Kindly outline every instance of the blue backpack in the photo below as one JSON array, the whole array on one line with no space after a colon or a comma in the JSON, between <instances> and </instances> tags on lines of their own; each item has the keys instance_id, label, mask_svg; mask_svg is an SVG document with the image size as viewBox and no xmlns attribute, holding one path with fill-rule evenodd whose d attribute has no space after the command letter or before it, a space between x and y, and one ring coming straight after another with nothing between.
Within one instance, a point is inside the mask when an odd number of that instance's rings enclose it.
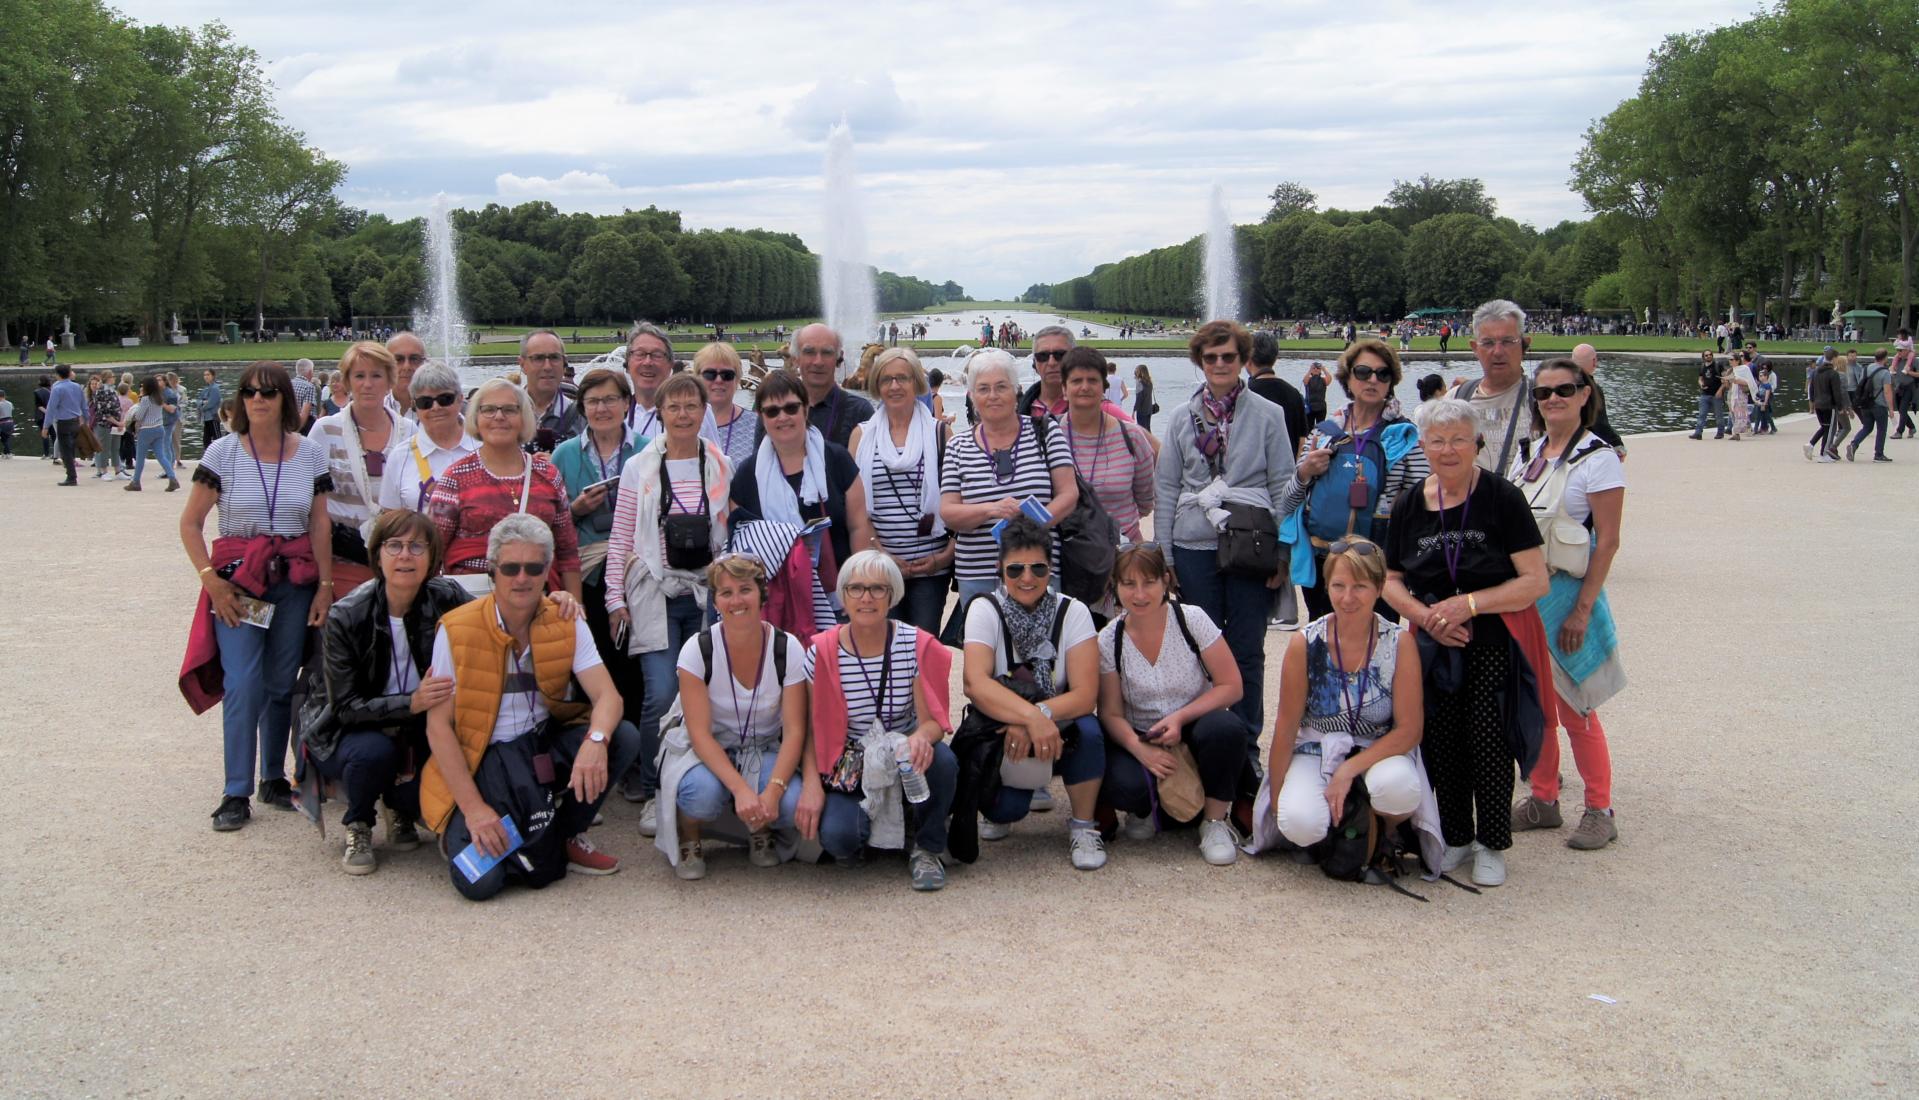
<instances>
[{"instance_id":1,"label":"blue backpack","mask_svg":"<svg viewBox=\"0 0 1919 1100\"><path fill-rule=\"evenodd\" d=\"M1386 466L1385 449L1376 431L1361 450L1357 438L1348 435L1337 444L1328 468L1312 485L1308 499L1306 521L1308 535L1325 541L1335 541L1350 535L1373 539L1373 519L1383 483Z\"/></svg>"}]
</instances>

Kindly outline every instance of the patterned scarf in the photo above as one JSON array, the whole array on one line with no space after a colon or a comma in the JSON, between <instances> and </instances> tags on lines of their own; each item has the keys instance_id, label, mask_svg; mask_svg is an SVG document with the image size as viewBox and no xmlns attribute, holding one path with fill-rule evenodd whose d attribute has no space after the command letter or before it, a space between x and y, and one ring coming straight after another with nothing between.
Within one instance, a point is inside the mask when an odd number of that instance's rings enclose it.
<instances>
[{"instance_id":1,"label":"patterned scarf","mask_svg":"<svg viewBox=\"0 0 1919 1100\"><path fill-rule=\"evenodd\" d=\"M1055 694L1053 668L1057 655L1051 644L1051 629L1059 607L1059 594L1049 588L1037 604L1029 610L1012 597L1002 584L998 594L998 602L1016 651L1007 655L1010 670L1022 661L1027 665L1040 689L1042 698L1050 698Z\"/></svg>"},{"instance_id":2,"label":"patterned scarf","mask_svg":"<svg viewBox=\"0 0 1919 1100\"><path fill-rule=\"evenodd\" d=\"M1223 454L1238 399L1245 390L1245 383L1242 379L1223 397L1215 397L1210 389L1203 384L1199 392L1204 416L1204 425L1196 436L1196 445L1201 454L1211 462L1217 462Z\"/></svg>"}]
</instances>

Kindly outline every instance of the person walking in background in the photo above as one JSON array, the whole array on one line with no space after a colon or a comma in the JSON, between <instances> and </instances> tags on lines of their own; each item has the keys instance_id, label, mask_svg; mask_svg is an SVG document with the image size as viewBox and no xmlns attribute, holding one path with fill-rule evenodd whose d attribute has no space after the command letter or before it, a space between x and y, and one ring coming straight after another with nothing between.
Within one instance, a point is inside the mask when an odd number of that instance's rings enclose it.
<instances>
[{"instance_id":1,"label":"person walking in background","mask_svg":"<svg viewBox=\"0 0 1919 1100\"><path fill-rule=\"evenodd\" d=\"M164 410L162 444L166 449L166 463L175 469L179 467L180 448L179 444L182 392L177 375L168 372L161 375Z\"/></svg>"},{"instance_id":2,"label":"person walking in background","mask_svg":"<svg viewBox=\"0 0 1919 1100\"><path fill-rule=\"evenodd\" d=\"M15 430L14 411L13 403L4 394L0 392L0 458L10 459L13 457L12 442Z\"/></svg>"},{"instance_id":3,"label":"person walking in background","mask_svg":"<svg viewBox=\"0 0 1919 1100\"><path fill-rule=\"evenodd\" d=\"M1820 426L1803 449L1807 461L1836 462L1838 440L1843 431L1839 421L1846 408L1847 397L1843 377L1829 358L1822 356L1815 364L1808 377L1808 398Z\"/></svg>"},{"instance_id":4,"label":"person walking in background","mask_svg":"<svg viewBox=\"0 0 1919 1100\"><path fill-rule=\"evenodd\" d=\"M1847 447L1846 459L1854 462L1857 451L1870 434L1874 436L1874 462L1891 462L1884 452L1889 416L1893 401L1893 385L1884 349L1879 349L1870 363L1862 368L1860 380L1854 391L1866 398L1859 403L1858 411L1861 427Z\"/></svg>"},{"instance_id":5,"label":"person walking in background","mask_svg":"<svg viewBox=\"0 0 1919 1100\"><path fill-rule=\"evenodd\" d=\"M1772 408L1773 395L1777 389L1777 379L1769 365L1759 364L1754 373L1756 385L1753 404L1754 434L1776 434L1777 428L1773 421Z\"/></svg>"},{"instance_id":6,"label":"person walking in background","mask_svg":"<svg viewBox=\"0 0 1919 1100\"><path fill-rule=\"evenodd\" d=\"M1151 418L1158 408L1154 400L1154 383L1146 364L1142 363L1135 368L1134 411L1134 420L1144 430L1151 432Z\"/></svg>"},{"instance_id":7,"label":"person walking in background","mask_svg":"<svg viewBox=\"0 0 1919 1100\"><path fill-rule=\"evenodd\" d=\"M126 430L136 433L136 447L130 483L123 488L129 492L142 491L141 480L147 457L151 455L158 460L169 485L167 492L177 491L180 487L175 468L167 455L163 442L165 406L160 376L152 375L145 380L141 399L124 418Z\"/></svg>"},{"instance_id":8,"label":"person walking in background","mask_svg":"<svg viewBox=\"0 0 1919 1100\"><path fill-rule=\"evenodd\" d=\"M1899 415L1898 429L1893 438L1919 435L1912 416L1913 411L1919 411L1919 386L1912 368L1900 369L1895 365L1892 371L1892 378L1894 394L1894 409Z\"/></svg>"},{"instance_id":9,"label":"person walking in background","mask_svg":"<svg viewBox=\"0 0 1919 1100\"><path fill-rule=\"evenodd\" d=\"M93 378L89 388L90 405L97 446L95 457L96 479L105 479L110 475L117 480L122 470L118 445L122 425L121 408L111 371L103 371Z\"/></svg>"},{"instance_id":10,"label":"person walking in background","mask_svg":"<svg viewBox=\"0 0 1919 1100\"><path fill-rule=\"evenodd\" d=\"M42 432L51 447L56 447L60 462L65 468L65 478L56 484L64 486L77 485L75 456L78 432L87 414L87 400L83 387L72 379L72 366L63 364L56 366L57 380L50 390Z\"/></svg>"},{"instance_id":11,"label":"person walking in background","mask_svg":"<svg viewBox=\"0 0 1919 1100\"><path fill-rule=\"evenodd\" d=\"M207 369L203 371L203 389L199 392L198 403L202 428L202 450L218 439L222 432L219 417L223 396L214 370Z\"/></svg>"}]
</instances>

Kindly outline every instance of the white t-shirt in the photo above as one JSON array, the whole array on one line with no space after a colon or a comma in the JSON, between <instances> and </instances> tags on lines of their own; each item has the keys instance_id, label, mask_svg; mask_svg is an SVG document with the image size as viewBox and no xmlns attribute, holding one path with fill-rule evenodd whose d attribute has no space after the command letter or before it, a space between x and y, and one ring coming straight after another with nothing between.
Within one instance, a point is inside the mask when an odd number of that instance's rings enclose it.
<instances>
[{"instance_id":1,"label":"white t-shirt","mask_svg":"<svg viewBox=\"0 0 1919 1100\"><path fill-rule=\"evenodd\" d=\"M733 674L720 624L709 628L713 638L714 670L708 687L712 732L722 747L732 749L745 741L744 732L750 728L753 741L760 744L779 740L782 734L782 688L807 683L806 663L802 646L796 638L776 628L772 629L773 645L763 645L757 690L746 687ZM679 654L677 668L703 679L706 671L698 634L688 638ZM780 690L774 690L775 645L786 647L785 677Z\"/></svg>"},{"instance_id":2,"label":"white t-shirt","mask_svg":"<svg viewBox=\"0 0 1919 1100\"><path fill-rule=\"evenodd\" d=\"M516 656L508 654L505 688L490 740L493 744L512 741L536 728L547 719L550 713L537 686L531 651ZM602 664L584 617L574 621L575 637L571 671L575 676ZM459 689L447 631L442 624L436 631L430 670L431 675L453 678L456 694Z\"/></svg>"},{"instance_id":3,"label":"white t-shirt","mask_svg":"<svg viewBox=\"0 0 1919 1100\"><path fill-rule=\"evenodd\" d=\"M1066 606L1057 652L1043 652L1054 648L1049 642L1042 643L1042 652L1021 655L1032 661L1052 659L1052 672L1056 692L1068 691L1066 655L1076 646L1097 636L1090 612L1083 603L1063 594L1060 599ZM965 626L964 643L990 646L994 654L993 676L1006 675L1009 667L1009 656L1005 651L1005 635L1002 630L999 608L987 605L997 595L975 600L969 605Z\"/></svg>"},{"instance_id":4,"label":"white t-shirt","mask_svg":"<svg viewBox=\"0 0 1919 1100\"><path fill-rule=\"evenodd\" d=\"M1514 418L1528 416L1526 393L1527 382L1523 378L1516 385L1493 396L1483 396L1484 383L1475 389L1474 395L1467 400L1475 415L1477 430L1484 442L1475 461L1482 469L1495 473L1510 428L1512 434L1513 446L1510 454L1517 454L1519 443L1528 435L1525 423L1513 424ZM1450 396L1459 396L1457 388Z\"/></svg>"},{"instance_id":5,"label":"white t-shirt","mask_svg":"<svg viewBox=\"0 0 1919 1100\"><path fill-rule=\"evenodd\" d=\"M1152 725L1204 693L1210 687L1203 661L1187 646L1169 606L1156 663L1150 663L1130 640L1120 643L1122 668L1116 669L1113 659L1114 633L1123 628L1125 617L1116 618L1100 631L1098 642L1102 674L1119 671L1127 721L1138 731L1149 729ZM1180 605L1187 625L1202 653L1223 635L1204 610L1193 605Z\"/></svg>"},{"instance_id":6,"label":"white t-shirt","mask_svg":"<svg viewBox=\"0 0 1919 1100\"><path fill-rule=\"evenodd\" d=\"M1566 515L1575 522L1584 524L1591 513L1589 494L1625 487L1623 464L1615 450L1607 448L1588 455L1571 467L1561 499ZM1525 464L1516 453L1507 478L1531 497L1540 485L1537 481L1530 488L1521 481Z\"/></svg>"},{"instance_id":7,"label":"white t-shirt","mask_svg":"<svg viewBox=\"0 0 1919 1100\"><path fill-rule=\"evenodd\" d=\"M429 478L436 479L456 461L479 449L480 441L462 432L453 446L442 448L433 442L422 429L415 434L391 444L386 453L385 473L381 481L379 504L382 509L422 510L426 494L421 492L422 479L419 470L419 458L427 461Z\"/></svg>"},{"instance_id":8,"label":"white t-shirt","mask_svg":"<svg viewBox=\"0 0 1919 1100\"><path fill-rule=\"evenodd\" d=\"M392 642L392 654L387 672L386 695L410 694L418 688L420 679L414 666L403 618L389 616L389 631Z\"/></svg>"}]
</instances>

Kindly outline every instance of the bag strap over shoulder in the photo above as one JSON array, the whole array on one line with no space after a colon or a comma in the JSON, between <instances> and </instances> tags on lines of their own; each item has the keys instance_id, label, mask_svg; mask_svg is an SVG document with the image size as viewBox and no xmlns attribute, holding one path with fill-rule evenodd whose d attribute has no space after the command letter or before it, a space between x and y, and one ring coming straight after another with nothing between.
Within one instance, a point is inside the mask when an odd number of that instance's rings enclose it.
<instances>
[{"instance_id":1,"label":"bag strap over shoulder","mask_svg":"<svg viewBox=\"0 0 1919 1100\"><path fill-rule=\"evenodd\" d=\"M775 627L773 633L774 648L773 653L776 678L776 688L783 689L788 661L788 647L793 639L786 632ZM698 644L703 662L703 682L710 687L714 674L714 646L712 630L704 630L699 633Z\"/></svg>"}]
</instances>

